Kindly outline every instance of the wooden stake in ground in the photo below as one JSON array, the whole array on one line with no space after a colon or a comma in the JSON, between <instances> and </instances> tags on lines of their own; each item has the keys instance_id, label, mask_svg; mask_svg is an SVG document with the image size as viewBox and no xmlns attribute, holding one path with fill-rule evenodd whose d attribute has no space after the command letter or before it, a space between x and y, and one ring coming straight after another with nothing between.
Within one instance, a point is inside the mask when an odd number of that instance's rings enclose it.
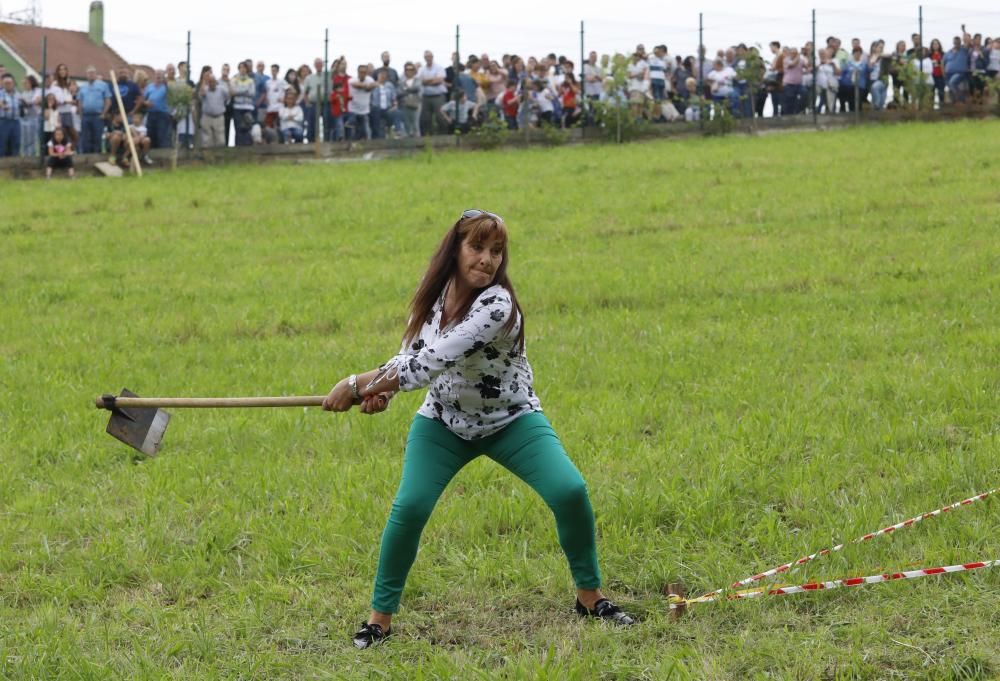
<instances>
[{"instance_id":1,"label":"wooden stake in ground","mask_svg":"<svg viewBox=\"0 0 1000 681\"><path fill-rule=\"evenodd\" d=\"M138 176L142 178L142 170L131 133L131 123L125 111L119 90L116 76L114 69L110 69L110 74L113 86L113 90L121 117L123 121L124 127L134 169Z\"/></svg>"}]
</instances>

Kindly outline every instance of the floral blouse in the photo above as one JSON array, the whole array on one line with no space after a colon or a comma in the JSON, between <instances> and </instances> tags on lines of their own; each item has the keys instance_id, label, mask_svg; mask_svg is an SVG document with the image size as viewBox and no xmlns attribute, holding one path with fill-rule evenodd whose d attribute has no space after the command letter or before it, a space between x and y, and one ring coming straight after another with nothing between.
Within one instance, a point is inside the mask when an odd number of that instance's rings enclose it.
<instances>
[{"instance_id":1,"label":"floral blouse","mask_svg":"<svg viewBox=\"0 0 1000 681\"><path fill-rule=\"evenodd\" d=\"M444 305L444 291L433 307L417 338L380 368L385 371L397 370L401 391L409 391L429 386L426 398L417 413L442 423L464 440L475 440L494 434L525 413L541 410L540 401L532 389L533 373L525 354L518 350L516 340L521 324L520 319L508 335L502 328L511 314L517 314L507 290L498 284L481 291L462 321L443 329L439 327Z\"/></svg>"}]
</instances>

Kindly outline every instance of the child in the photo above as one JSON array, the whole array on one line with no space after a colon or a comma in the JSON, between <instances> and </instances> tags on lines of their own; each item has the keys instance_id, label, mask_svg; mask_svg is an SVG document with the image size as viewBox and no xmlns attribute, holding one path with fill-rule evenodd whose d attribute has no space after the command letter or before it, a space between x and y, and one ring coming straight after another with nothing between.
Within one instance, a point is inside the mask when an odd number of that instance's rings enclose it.
<instances>
[{"instance_id":1,"label":"child","mask_svg":"<svg viewBox=\"0 0 1000 681\"><path fill-rule=\"evenodd\" d=\"M517 81L513 80L509 80L505 90L499 97L498 104L502 111L509 130L516 130L518 127L518 116L520 103L517 91Z\"/></svg>"},{"instance_id":2,"label":"child","mask_svg":"<svg viewBox=\"0 0 1000 681\"><path fill-rule=\"evenodd\" d=\"M685 120L689 122L700 121L701 109L703 103L703 99L700 92L698 91L697 82L693 77L688 77L685 82L685 87L690 94L687 100L687 107L684 113Z\"/></svg>"},{"instance_id":3,"label":"child","mask_svg":"<svg viewBox=\"0 0 1000 681\"><path fill-rule=\"evenodd\" d=\"M149 156L149 151L151 147L151 139L148 135L147 127L144 123L143 114L140 112L134 112L132 122L131 131L136 152L140 157L141 161L146 165L152 165L153 161ZM131 164L130 153L126 150L126 166Z\"/></svg>"},{"instance_id":4,"label":"child","mask_svg":"<svg viewBox=\"0 0 1000 681\"><path fill-rule=\"evenodd\" d=\"M46 97L43 128L44 136L44 143L47 145L50 141L56 128L60 127L58 105L55 95L49 92Z\"/></svg>"},{"instance_id":5,"label":"child","mask_svg":"<svg viewBox=\"0 0 1000 681\"><path fill-rule=\"evenodd\" d=\"M280 139L282 143L303 143L303 133L304 115L301 107L297 102L297 96L294 89L289 89L285 94L283 104L278 112Z\"/></svg>"},{"instance_id":6,"label":"child","mask_svg":"<svg viewBox=\"0 0 1000 681\"><path fill-rule=\"evenodd\" d=\"M47 143L46 179L51 179L54 168L64 168L68 170L68 174L71 179L75 179L75 172L73 161L74 152L72 143L67 137L63 126L58 126L53 131L51 139Z\"/></svg>"}]
</instances>

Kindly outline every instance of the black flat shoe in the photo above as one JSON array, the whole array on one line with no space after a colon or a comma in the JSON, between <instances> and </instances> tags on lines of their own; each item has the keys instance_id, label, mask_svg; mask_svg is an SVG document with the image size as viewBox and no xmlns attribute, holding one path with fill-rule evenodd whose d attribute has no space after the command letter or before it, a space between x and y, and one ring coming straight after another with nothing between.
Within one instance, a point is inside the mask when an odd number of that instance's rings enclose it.
<instances>
[{"instance_id":1,"label":"black flat shoe","mask_svg":"<svg viewBox=\"0 0 1000 681\"><path fill-rule=\"evenodd\" d=\"M362 625L361 629L354 635L352 640L355 647L359 649L364 649L375 646L381 643L392 634L391 626L388 631L383 631L381 625L377 624L366 624Z\"/></svg>"},{"instance_id":2,"label":"black flat shoe","mask_svg":"<svg viewBox=\"0 0 1000 681\"><path fill-rule=\"evenodd\" d=\"M624 627L630 626L636 624L635 620L606 598L602 598L597 601L593 609L588 609L577 599L575 606L576 613L582 617L589 617L601 619L617 626Z\"/></svg>"}]
</instances>

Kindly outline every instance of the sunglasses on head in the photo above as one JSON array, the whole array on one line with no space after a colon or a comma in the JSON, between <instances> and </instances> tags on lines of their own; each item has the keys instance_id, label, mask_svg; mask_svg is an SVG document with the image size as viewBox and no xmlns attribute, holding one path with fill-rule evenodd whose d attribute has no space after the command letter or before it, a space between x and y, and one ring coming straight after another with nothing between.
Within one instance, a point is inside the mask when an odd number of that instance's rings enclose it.
<instances>
[{"instance_id":1,"label":"sunglasses on head","mask_svg":"<svg viewBox=\"0 0 1000 681\"><path fill-rule=\"evenodd\" d=\"M491 217L500 222L504 222L502 218L496 214L491 212L478 209L468 209L462 212L462 219L475 218L484 215Z\"/></svg>"}]
</instances>

